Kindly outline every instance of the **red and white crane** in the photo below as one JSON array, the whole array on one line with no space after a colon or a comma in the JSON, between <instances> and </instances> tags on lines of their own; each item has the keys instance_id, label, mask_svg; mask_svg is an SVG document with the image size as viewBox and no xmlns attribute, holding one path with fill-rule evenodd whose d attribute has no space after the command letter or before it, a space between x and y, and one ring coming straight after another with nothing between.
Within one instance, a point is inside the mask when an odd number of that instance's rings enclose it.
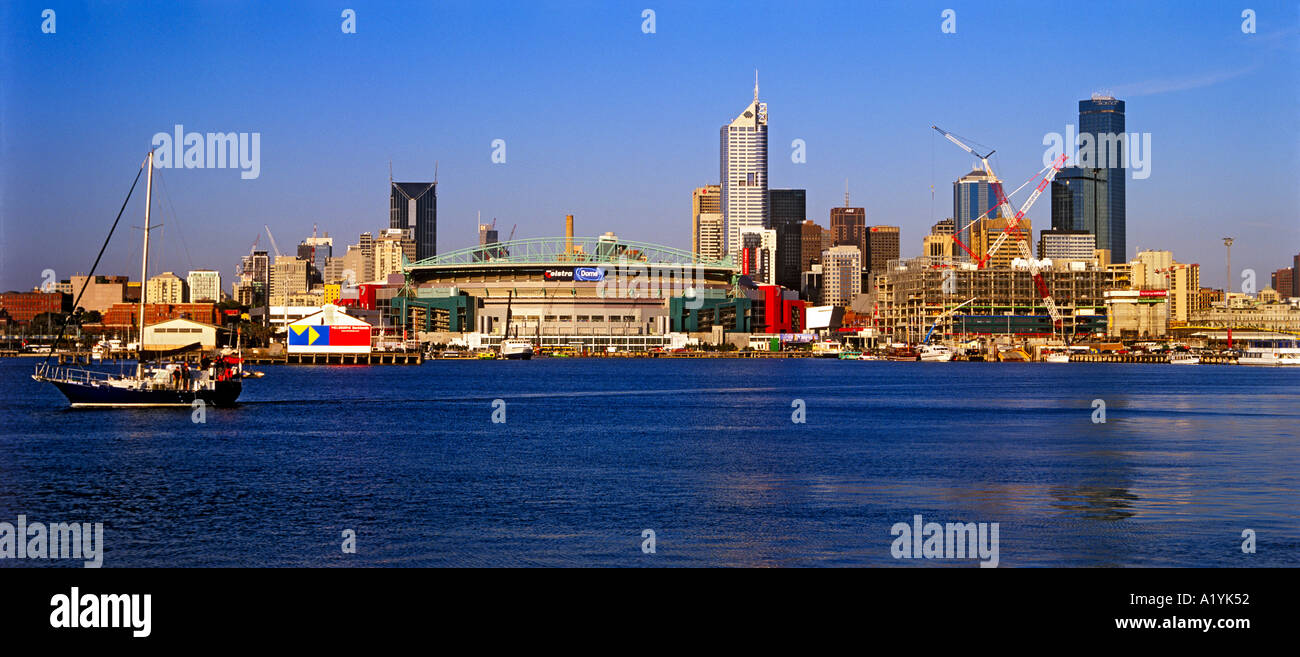
<instances>
[{"instance_id":1,"label":"red and white crane","mask_svg":"<svg viewBox=\"0 0 1300 657\"><path fill-rule=\"evenodd\" d=\"M1061 327L1062 319L1030 248L1024 233L1019 230L1019 224L1037 199L1064 166L1068 156L1063 153L1050 165L1039 171L1031 180L1046 172L1040 182L1018 211L1013 209L988 161L993 152L982 155L945 130L931 126L946 138L967 152L979 158L985 171L995 181L990 184L998 198L998 208L1007 220L1007 227L988 249L982 258L976 256L962 244L963 248L977 260L979 266L984 266L1010 234L1014 232L1021 257L1028 262L1030 272L1038 293L1052 320L1054 327ZM994 208L990 208L975 221L983 220Z\"/></svg>"}]
</instances>

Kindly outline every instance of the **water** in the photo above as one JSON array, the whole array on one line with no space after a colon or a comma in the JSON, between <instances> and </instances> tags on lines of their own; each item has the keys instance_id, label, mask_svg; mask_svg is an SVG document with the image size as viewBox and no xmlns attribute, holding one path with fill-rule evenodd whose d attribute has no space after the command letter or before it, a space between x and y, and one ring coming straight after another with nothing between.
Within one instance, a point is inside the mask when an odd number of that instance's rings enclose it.
<instances>
[{"instance_id":1,"label":"water","mask_svg":"<svg viewBox=\"0 0 1300 657\"><path fill-rule=\"evenodd\" d=\"M410 367L265 366L266 378L246 381L242 407L206 410L206 423L196 424L187 409L71 410L53 387L28 379L34 359L0 360L0 520L104 522L107 566L495 566L499 565L972 566L972 561L894 560L890 527L921 513L926 522L999 522L1001 566L1300 566L1300 431L1300 371L1273 368L1096 364L893 363L826 360L702 360L544 359L528 362L437 361ZM357 531L357 553L341 552L344 529ZM1242 553L1242 531L1256 531L1257 553ZM642 554L643 529L655 530L656 554ZM505 423L492 423L495 399L505 399ZM794 400L803 400L807 423L792 423ZM1105 402L1106 423L1093 423L1095 398ZM72 565L71 561L25 562L20 565Z\"/></svg>"}]
</instances>

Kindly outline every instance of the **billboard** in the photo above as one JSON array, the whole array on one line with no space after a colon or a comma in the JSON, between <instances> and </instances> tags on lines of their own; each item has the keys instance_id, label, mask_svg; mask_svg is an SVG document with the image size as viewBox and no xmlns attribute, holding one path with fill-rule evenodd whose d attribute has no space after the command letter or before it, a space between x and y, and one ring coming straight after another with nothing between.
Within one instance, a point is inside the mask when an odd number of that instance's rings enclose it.
<instances>
[{"instance_id":1,"label":"billboard","mask_svg":"<svg viewBox=\"0 0 1300 657\"><path fill-rule=\"evenodd\" d=\"M596 282L603 281L605 272L603 268L597 267L575 267L573 273L574 281Z\"/></svg>"}]
</instances>

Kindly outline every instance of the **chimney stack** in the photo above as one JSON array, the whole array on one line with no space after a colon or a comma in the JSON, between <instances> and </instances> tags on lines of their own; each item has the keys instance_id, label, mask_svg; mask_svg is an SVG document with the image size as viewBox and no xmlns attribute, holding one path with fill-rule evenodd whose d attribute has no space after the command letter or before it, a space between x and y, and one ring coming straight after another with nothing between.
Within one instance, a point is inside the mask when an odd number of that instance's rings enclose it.
<instances>
[{"instance_id":1,"label":"chimney stack","mask_svg":"<svg viewBox=\"0 0 1300 657\"><path fill-rule=\"evenodd\" d=\"M574 216L571 214L566 215L565 242L565 254L573 254L574 221Z\"/></svg>"}]
</instances>

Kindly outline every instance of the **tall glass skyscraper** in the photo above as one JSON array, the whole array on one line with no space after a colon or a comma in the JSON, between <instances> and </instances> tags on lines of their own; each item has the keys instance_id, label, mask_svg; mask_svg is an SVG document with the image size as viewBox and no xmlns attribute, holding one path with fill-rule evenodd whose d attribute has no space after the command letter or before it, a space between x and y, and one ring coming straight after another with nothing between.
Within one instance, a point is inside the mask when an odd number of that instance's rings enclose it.
<instances>
[{"instance_id":1,"label":"tall glass skyscraper","mask_svg":"<svg viewBox=\"0 0 1300 657\"><path fill-rule=\"evenodd\" d=\"M436 255L436 223L437 211L436 182L413 183L409 182L392 182L390 193L390 228L406 230L411 228L416 245L416 259L421 260Z\"/></svg>"},{"instance_id":2,"label":"tall glass skyscraper","mask_svg":"<svg viewBox=\"0 0 1300 657\"><path fill-rule=\"evenodd\" d=\"M1051 228L1056 231L1085 231L1093 235L1097 249L1110 249L1112 226L1110 222L1109 170L1102 168L1088 168L1068 167L1061 170L1052 183L1051 192ZM1123 253L1112 253L1110 262L1124 262Z\"/></svg>"},{"instance_id":3,"label":"tall glass skyscraper","mask_svg":"<svg viewBox=\"0 0 1300 657\"><path fill-rule=\"evenodd\" d=\"M1079 133L1092 135L1096 158L1094 165L1107 168L1105 221L1107 226L1104 239L1101 232L1097 232L1097 249L1109 249L1112 262L1126 262L1126 163L1123 140L1114 138L1125 134L1125 103L1110 96L1095 94L1089 99L1079 101ZM1106 167L1107 164L1117 164L1117 167Z\"/></svg>"},{"instance_id":4,"label":"tall glass skyscraper","mask_svg":"<svg viewBox=\"0 0 1300 657\"><path fill-rule=\"evenodd\" d=\"M999 204L996 186L1001 184L999 180L981 169L975 169L953 183L953 216L955 228L955 237L968 248L972 248L972 222L988 211L987 221L997 218L1002 214L997 210L989 210ZM959 251L959 257L968 257L964 251Z\"/></svg>"},{"instance_id":5,"label":"tall glass skyscraper","mask_svg":"<svg viewBox=\"0 0 1300 657\"><path fill-rule=\"evenodd\" d=\"M726 253L733 256L741 249L740 232L744 229L770 229L769 214L767 127L768 119L766 103L760 103L756 79L753 102L731 122L720 129L720 177Z\"/></svg>"}]
</instances>

